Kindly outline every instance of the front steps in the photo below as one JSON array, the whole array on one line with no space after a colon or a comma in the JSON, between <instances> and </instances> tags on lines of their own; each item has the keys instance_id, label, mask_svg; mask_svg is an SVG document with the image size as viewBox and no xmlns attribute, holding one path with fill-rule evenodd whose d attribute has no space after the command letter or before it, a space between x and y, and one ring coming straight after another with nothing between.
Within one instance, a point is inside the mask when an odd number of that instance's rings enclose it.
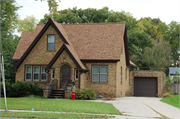
<instances>
[{"instance_id":1,"label":"front steps","mask_svg":"<svg viewBox=\"0 0 180 119\"><path fill-rule=\"evenodd\" d=\"M58 99L64 98L65 97L65 93L64 89L60 89L58 90L52 90L49 95L48 98L55 99L57 98Z\"/></svg>"}]
</instances>

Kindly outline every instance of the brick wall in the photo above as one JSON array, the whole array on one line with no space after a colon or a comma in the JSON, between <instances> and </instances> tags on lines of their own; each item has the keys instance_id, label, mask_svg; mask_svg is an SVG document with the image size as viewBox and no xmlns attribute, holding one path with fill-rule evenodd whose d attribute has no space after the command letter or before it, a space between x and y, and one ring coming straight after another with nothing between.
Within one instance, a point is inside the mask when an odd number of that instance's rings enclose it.
<instances>
[{"instance_id":1,"label":"brick wall","mask_svg":"<svg viewBox=\"0 0 180 119\"><path fill-rule=\"evenodd\" d=\"M80 78L80 89L82 89L86 88L87 79L88 77L87 78L87 73L81 73Z\"/></svg>"},{"instance_id":2,"label":"brick wall","mask_svg":"<svg viewBox=\"0 0 180 119\"><path fill-rule=\"evenodd\" d=\"M122 92L122 96L127 96L128 93L130 89L129 88L129 72L130 68L127 67L126 64L125 50L124 46L124 42L123 41L121 55L120 60L121 61L117 62L116 73L116 97L120 97L121 96L121 92ZM122 73L121 72L121 66L122 68ZM121 73L122 75L121 77Z\"/></svg>"},{"instance_id":3,"label":"brick wall","mask_svg":"<svg viewBox=\"0 0 180 119\"><path fill-rule=\"evenodd\" d=\"M82 83L84 79L85 80L87 81L83 82L86 83L86 88L91 88L95 91L97 95L101 95L109 97L116 97L116 63L86 63L87 66L89 70L90 71L86 73L87 77L87 80L86 77L84 76L81 77ZM92 65L108 65L108 82L94 82L90 81L92 80L92 73L91 75L92 71Z\"/></svg>"}]
</instances>

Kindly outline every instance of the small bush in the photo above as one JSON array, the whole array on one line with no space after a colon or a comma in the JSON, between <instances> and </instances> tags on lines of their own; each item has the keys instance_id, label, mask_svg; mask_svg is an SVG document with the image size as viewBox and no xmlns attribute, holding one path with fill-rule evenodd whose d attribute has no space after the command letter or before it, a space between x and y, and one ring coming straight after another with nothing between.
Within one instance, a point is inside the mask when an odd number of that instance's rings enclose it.
<instances>
[{"instance_id":1,"label":"small bush","mask_svg":"<svg viewBox=\"0 0 180 119\"><path fill-rule=\"evenodd\" d=\"M80 99L80 95L81 93L80 89L76 89L75 91L76 97L76 99Z\"/></svg>"},{"instance_id":2,"label":"small bush","mask_svg":"<svg viewBox=\"0 0 180 119\"><path fill-rule=\"evenodd\" d=\"M164 93L161 97L163 98L168 97L174 97L172 95L168 93Z\"/></svg>"},{"instance_id":3,"label":"small bush","mask_svg":"<svg viewBox=\"0 0 180 119\"><path fill-rule=\"evenodd\" d=\"M34 82L33 84L29 82L22 82L18 81L17 83L12 83L14 84L8 83L10 82L5 83L6 89L6 96L9 97L22 97L27 96L32 94L35 95L42 96L43 92L43 89L39 87L38 82ZM1 82L1 97L4 97L3 85Z\"/></svg>"},{"instance_id":4,"label":"small bush","mask_svg":"<svg viewBox=\"0 0 180 119\"><path fill-rule=\"evenodd\" d=\"M81 89L83 90L76 89L75 94L76 92L76 98L79 99L83 99L81 100L88 99L92 100L96 99L96 94L93 89L87 88L85 89Z\"/></svg>"}]
</instances>

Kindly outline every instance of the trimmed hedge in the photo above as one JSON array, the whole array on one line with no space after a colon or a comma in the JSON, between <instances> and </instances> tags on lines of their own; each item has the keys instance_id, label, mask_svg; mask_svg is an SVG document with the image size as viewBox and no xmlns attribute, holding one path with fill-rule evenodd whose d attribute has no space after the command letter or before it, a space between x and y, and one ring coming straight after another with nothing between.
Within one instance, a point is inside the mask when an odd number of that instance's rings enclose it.
<instances>
[{"instance_id":1,"label":"trimmed hedge","mask_svg":"<svg viewBox=\"0 0 180 119\"><path fill-rule=\"evenodd\" d=\"M96 99L96 94L93 89L87 88L85 89L81 89L83 90L76 89L75 91L77 100L78 99L83 99L81 100L88 99L92 100Z\"/></svg>"},{"instance_id":2,"label":"trimmed hedge","mask_svg":"<svg viewBox=\"0 0 180 119\"><path fill-rule=\"evenodd\" d=\"M23 82L17 81L17 83L12 83L14 84L8 83L10 82L5 83L6 89L6 96L9 97L24 97L29 95L33 95L31 94L41 96L43 95L43 89L39 87L39 86L38 82L31 83L29 82ZM3 85L1 82L1 97L4 97Z\"/></svg>"}]
</instances>

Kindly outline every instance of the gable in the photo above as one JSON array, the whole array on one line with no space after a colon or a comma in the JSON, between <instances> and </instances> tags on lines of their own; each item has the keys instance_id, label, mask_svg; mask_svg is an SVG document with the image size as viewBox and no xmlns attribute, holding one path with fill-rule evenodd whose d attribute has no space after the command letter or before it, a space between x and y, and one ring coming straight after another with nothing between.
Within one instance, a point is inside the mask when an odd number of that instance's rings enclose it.
<instances>
[{"instance_id":1,"label":"gable","mask_svg":"<svg viewBox=\"0 0 180 119\"><path fill-rule=\"evenodd\" d=\"M49 27L51 24L52 26L58 34L59 37L61 37L61 39L65 42L63 43L70 44L70 40L69 42L68 39L67 35L65 35L65 33L62 27L60 25L62 24L60 24L57 26L56 27L57 22L54 22L54 21L50 19L47 23L42 29L39 33L35 38L31 44L21 57L16 64L13 69L15 71L17 71L17 69L24 60L28 55L37 43L39 40L43 35Z\"/></svg>"},{"instance_id":2,"label":"gable","mask_svg":"<svg viewBox=\"0 0 180 119\"><path fill-rule=\"evenodd\" d=\"M80 60L73 48L66 44L63 44L62 46L53 58L49 63L45 70L47 71L45 72L49 72L49 70L54 64L64 51L68 53L68 54L77 66L78 67L80 71L84 71L82 70L86 71L86 68L85 67Z\"/></svg>"}]
</instances>

